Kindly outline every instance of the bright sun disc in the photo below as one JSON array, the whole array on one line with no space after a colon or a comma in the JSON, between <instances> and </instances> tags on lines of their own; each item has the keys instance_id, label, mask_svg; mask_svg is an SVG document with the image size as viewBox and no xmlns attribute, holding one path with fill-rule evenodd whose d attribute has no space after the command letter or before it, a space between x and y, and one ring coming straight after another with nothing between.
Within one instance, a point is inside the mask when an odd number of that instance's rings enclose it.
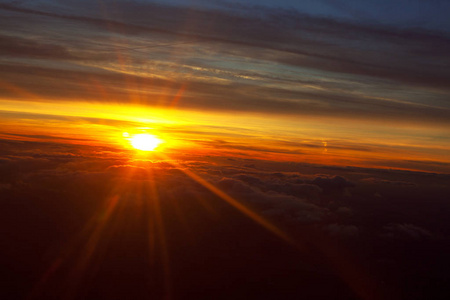
<instances>
[{"instance_id":1,"label":"bright sun disc","mask_svg":"<svg viewBox=\"0 0 450 300\"><path fill-rule=\"evenodd\" d=\"M162 141L156 137L150 134L136 134L138 135L134 135L131 139L131 145L135 148L139 150L146 151L153 151Z\"/></svg>"}]
</instances>

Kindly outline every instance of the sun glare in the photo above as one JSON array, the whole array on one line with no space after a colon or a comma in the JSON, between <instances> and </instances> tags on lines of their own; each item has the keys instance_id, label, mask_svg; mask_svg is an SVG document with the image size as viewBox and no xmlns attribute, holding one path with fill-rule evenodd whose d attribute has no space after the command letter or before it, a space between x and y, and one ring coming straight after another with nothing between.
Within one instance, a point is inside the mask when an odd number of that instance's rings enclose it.
<instances>
[{"instance_id":1,"label":"sun glare","mask_svg":"<svg viewBox=\"0 0 450 300\"><path fill-rule=\"evenodd\" d=\"M135 134L131 139L131 145L136 149L144 151L154 151L162 141L155 136L150 134Z\"/></svg>"}]
</instances>

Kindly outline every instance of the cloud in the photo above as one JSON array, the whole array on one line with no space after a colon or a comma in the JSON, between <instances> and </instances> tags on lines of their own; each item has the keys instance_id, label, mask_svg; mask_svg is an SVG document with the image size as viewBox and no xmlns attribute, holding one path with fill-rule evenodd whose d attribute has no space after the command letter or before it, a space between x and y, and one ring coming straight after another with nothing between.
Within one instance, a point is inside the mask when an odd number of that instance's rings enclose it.
<instances>
[{"instance_id":1,"label":"cloud","mask_svg":"<svg viewBox=\"0 0 450 300\"><path fill-rule=\"evenodd\" d=\"M171 271L178 287L181 281L192 291L203 291L206 282L219 289L233 285L237 280L247 286L247 278L264 278L251 284L267 288L266 278L280 280L269 286L276 299L288 280L295 289L304 278L313 278L316 285L308 290L314 299L318 289L330 286L333 293L342 278L329 277L350 267L360 267L378 276L379 259L394 260L399 267L399 276L406 276L404 290L412 282L410 274L432 274L430 281L442 274L442 264L448 260L445 256L448 239L433 238L448 233L447 215L448 175L364 168L328 167L295 162L281 162L229 157L185 156L186 160L152 160L140 159L118 149L70 143L84 141L67 139L55 140L46 135L16 135L14 140L0 140L0 209L3 239L8 246L0 249L2 262L8 262L5 274L26 289L36 284L23 280L23 269L38 279L52 264L54 259L62 259L62 267L46 281L48 290L57 292L66 278L66 270L73 270L79 258L86 258L86 249L94 252L93 268L104 269L103 273L91 273L91 268L79 269L104 283L119 278L117 274L136 273L136 268L142 265L142 279L150 275L161 278L157 270L147 268L149 262L162 265L159 254L168 253ZM306 251L299 251L275 237L185 174L187 169L213 184L281 229L285 230L304 247ZM356 193L347 197L326 191L347 189L354 181ZM375 278L390 286L389 276ZM427 241L426 256L423 247L414 241ZM383 198L372 196L375 191L381 191ZM313 199L330 199L334 205ZM396 184L396 182L410 182L416 185ZM441 190L435 189L439 184L446 187ZM298 294L305 295L303 285ZM426 268L417 267L419 260ZM41 141L26 141L30 137ZM97 281L88 287L98 287ZM322 267L329 261L333 266ZM165 228L157 228L158 221ZM239 288L235 295L243 295ZM419 190L423 184L428 189ZM443 253L437 259L435 253ZM135 287L135 279L129 284ZM360 264L357 257L364 258ZM105 290L112 291L107 284Z\"/></svg>"},{"instance_id":2,"label":"cloud","mask_svg":"<svg viewBox=\"0 0 450 300\"><path fill-rule=\"evenodd\" d=\"M399 239L414 240L416 241L427 240L436 236L426 229L425 229L415 225L407 223L401 224L390 224L384 227L385 232L381 235L388 238Z\"/></svg>"},{"instance_id":3,"label":"cloud","mask_svg":"<svg viewBox=\"0 0 450 300\"><path fill-rule=\"evenodd\" d=\"M370 177L372 178L366 178L361 181L379 184L400 185L398 186L414 186L415 184L415 183L404 181L399 181L389 180L377 178Z\"/></svg>"},{"instance_id":4,"label":"cloud","mask_svg":"<svg viewBox=\"0 0 450 300\"><path fill-rule=\"evenodd\" d=\"M254 196L258 194L258 192L242 182L237 180L226 178L224 178L218 182L218 186L228 192L234 194L246 194L250 197Z\"/></svg>"},{"instance_id":5,"label":"cloud","mask_svg":"<svg viewBox=\"0 0 450 300\"><path fill-rule=\"evenodd\" d=\"M353 216L354 212L351 208L343 206L338 208L337 208L335 212L339 215L345 217Z\"/></svg>"},{"instance_id":6,"label":"cloud","mask_svg":"<svg viewBox=\"0 0 450 300\"><path fill-rule=\"evenodd\" d=\"M311 183L320 187L327 191L340 190L350 187L354 187L355 185L344 178L340 176L334 176L333 178L325 177L321 177L319 176L312 180Z\"/></svg>"},{"instance_id":7,"label":"cloud","mask_svg":"<svg viewBox=\"0 0 450 300\"><path fill-rule=\"evenodd\" d=\"M329 234L333 236L345 238L349 238L356 237L360 235L360 229L357 227L353 225L345 225L333 223L326 226L325 229Z\"/></svg>"},{"instance_id":8,"label":"cloud","mask_svg":"<svg viewBox=\"0 0 450 300\"><path fill-rule=\"evenodd\" d=\"M12 186L11 184L7 183L0 183L0 191L5 190L7 190L11 188Z\"/></svg>"},{"instance_id":9,"label":"cloud","mask_svg":"<svg viewBox=\"0 0 450 300\"><path fill-rule=\"evenodd\" d=\"M51 59L49 60L60 59L72 59L74 58L67 49L59 45L55 45L39 42L35 40L26 38L17 37L4 35L0 35L0 55L5 56L17 57L36 58Z\"/></svg>"},{"instance_id":10,"label":"cloud","mask_svg":"<svg viewBox=\"0 0 450 300\"><path fill-rule=\"evenodd\" d=\"M155 103L156 95L175 95L182 85L187 86L179 107L185 109L194 109L272 113L277 114L384 120L388 118L393 122L409 121L446 124L449 109L446 103L450 73L440 66L449 61L450 39L445 33L427 30L397 28L376 24L365 24L312 16L299 12L280 9L258 7L243 14L231 11L179 7L150 3L117 1L110 9L107 18L99 16L101 11L96 4L84 2L61 7L57 10L48 5L45 11L23 6L1 5L2 14L27 15L26 23L30 27L42 20L46 24L58 19L62 33L71 32L70 26L80 26L70 39L37 42L30 37L14 35L14 26L10 24L11 35L1 37L9 47L2 47L5 56L20 58L33 56L47 60L53 56L61 61L56 67L36 61L2 65L2 77L6 83L16 85L43 98L52 98L98 100L102 96L92 83L103 87L105 100L126 101L131 91L138 90L143 103L150 105L168 105L171 101ZM17 97L14 92L3 89L3 97ZM118 63L116 51L126 59L123 64ZM111 33L121 35L118 39L110 38Z\"/></svg>"},{"instance_id":11,"label":"cloud","mask_svg":"<svg viewBox=\"0 0 450 300\"><path fill-rule=\"evenodd\" d=\"M282 221L295 224L299 223L321 222L328 214L327 210L310 203L305 200L295 196L276 192L277 188L271 190L274 186L267 182L260 187L266 187L266 191L262 191L257 186L262 182L253 180L252 181L255 185L251 186L239 180L228 178L224 178L216 183L221 189L252 207L263 214ZM303 195L312 192L307 189L301 189ZM248 180L249 176L243 178ZM241 178L244 176L240 175Z\"/></svg>"}]
</instances>

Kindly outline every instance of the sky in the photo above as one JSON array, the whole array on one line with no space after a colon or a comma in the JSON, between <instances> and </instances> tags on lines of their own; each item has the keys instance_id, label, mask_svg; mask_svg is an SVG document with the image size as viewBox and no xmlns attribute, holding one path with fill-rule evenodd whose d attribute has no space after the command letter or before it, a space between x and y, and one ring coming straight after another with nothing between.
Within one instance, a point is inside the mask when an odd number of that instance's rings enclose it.
<instances>
[{"instance_id":1,"label":"sky","mask_svg":"<svg viewBox=\"0 0 450 300\"><path fill-rule=\"evenodd\" d=\"M311 299L339 295L344 299L439 299L448 276L439 266L449 260L441 253L450 248L450 228L444 212L448 209L450 162L450 26L448 1L349 1L335 0L305 1L249 1L39 0L35 1L0 1L0 157L1 229L6 236L0 257L8 267L1 275L8 280L8 299L104 299L111 299L128 292L129 298L195 299L228 299L247 294L247 299L270 297L309 295ZM136 137L143 134L159 139L153 151L143 151ZM113 288L104 282L122 282Z\"/></svg>"},{"instance_id":2,"label":"sky","mask_svg":"<svg viewBox=\"0 0 450 300\"><path fill-rule=\"evenodd\" d=\"M221 150L220 142L256 150L262 142L271 153L290 160L339 165L366 166L440 172L448 171L449 123L447 55L449 43L447 18L441 14L447 4L443 2L405 2L370 4L334 1L292 3L288 1L260 3L219 1L211 2L156 3L143 1L94 2L90 1L26 1L2 3L1 57L2 75L1 104L5 135L19 130L40 135L44 124L55 122L64 129L50 135L59 136L73 128L73 118L77 118L77 133L101 143L115 139L111 135L127 126L125 122L135 122L134 127L157 127L164 123L175 135L169 138L191 144L202 142ZM104 139L97 136L92 123L112 119L116 124L105 127ZM268 155L262 152L247 155Z\"/></svg>"}]
</instances>

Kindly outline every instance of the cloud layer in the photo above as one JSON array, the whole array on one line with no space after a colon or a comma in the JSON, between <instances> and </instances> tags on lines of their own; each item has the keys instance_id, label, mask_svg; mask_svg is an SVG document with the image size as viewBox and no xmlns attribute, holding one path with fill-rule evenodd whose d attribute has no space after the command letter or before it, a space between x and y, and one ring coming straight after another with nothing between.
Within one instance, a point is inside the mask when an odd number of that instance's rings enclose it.
<instances>
[{"instance_id":1,"label":"cloud layer","mask_svg":"<svg viewBox=\"0 0 450 300\"><path fill-rule=\"evenodd\" d=\"M296 11L259 7L241 13L226 10L191 8L136 2L118 2L104 14L94 3L81 2L57 8L50 5L33 8L3 4L0 8L5 19L0 43L4 44L1 55L9 60L2 63L4 83L19 87L41 98L88 99L126 101L128 95L137 91L141 102L151 105L168 105L171 100L167 95L175 94L183 86L186 90L178 104L181 108L272 113L344 118L357 117L381 120L448 124L448 82L450 75L443 66L449 64L450 37L444 32L357 23L308 15ZM4 97L20 97L14 90L2 88ZM38 41L31 31L22 30L26 25L39 33ZM166 99L166 103L153 100L155 95ZM92 88L93 84L100 86L102 91ZM47 63L57 60L56 64Z\"/></svg>"},{"instance_id":2,"label":"cloud layer","mask_svg":"<svg viewBox=\"0 0 450 300\"><path fill-rule=\"evenodd\" d=\"M317 288L329 287L334 293L337 289L344 300L362 296L383 281L383 287L377 289L378 300L391 295L397 286L402 290L412 282L431 282L429 276L442 276L440 265L449 258L434 254L435 249L448 249L450 229L445 225L449 176L416 172L345 168L328 168L315 165L284 163L242 158L186 157L182 159L147 159L113 149L51 141L42 142L1 140L0 155L1 229L6 245L0 249L1 259L11 283L21 287L7 286L2 290L10 296L31 292L39 297L58 296L68 293L81 297L92 294L94 288L107 298L111 296L109 292L159 296L167 292L165 274L169 265L171 289L176 298L209 298L212 294L204 290L204 284L222 290L226 284L227 297L242 294L257 295L253 289L247 289L249 277L253 286L276 298L281 288L288 286L287 295L317 295ZM290 244L272 233L199 181L198 176L289 236ZM32 278L24 279L20 269L27 269ZM403 283L389 276L398 273ZM138 281L151 275L153 281ZM431 286L426 293L441 289ZM419 271L403 273L404 268ZM333 296L325 289L322 296ZM111 286L119 277L122 283ZM426 265L427 273L418 272Z\"/></svg>"}]
</instances>

